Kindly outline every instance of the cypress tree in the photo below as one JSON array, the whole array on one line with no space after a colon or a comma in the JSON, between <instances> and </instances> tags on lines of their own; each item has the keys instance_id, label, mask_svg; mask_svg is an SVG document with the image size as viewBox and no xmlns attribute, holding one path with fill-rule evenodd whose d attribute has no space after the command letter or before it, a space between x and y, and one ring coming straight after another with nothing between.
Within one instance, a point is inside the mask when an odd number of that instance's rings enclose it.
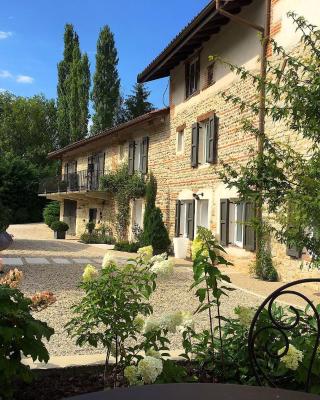
<instances>
[{"instance_id":1,"label":"cypress tree","mask_svg":"<svg viewBox=\"0 0 320 400\"><path fill-rule=\"evenodd\" d=\"M113 126L115 122L116 113L119 105L120 89L120 81L117 69L118 61L118 56L113 34L108 26L104 26L100 32L97 43L96 64L96 69L93 80L94 84L91 96L95 113L92 118L93 120L92 133L96 133L100 131Z\"/></svg>"},{"instance_id":2,"label":"cypress tree","mask_svg":"<svg viewBox=\"0 0 320 400\"><path fill-rule=\"evenodd\" d=\"M155 109L154 105L150 102L148 100L151 91L148 91L143 83L138 83L134 85L132 93L125 101L125 105L127 117L127 121L138 117L144 114L152 111Z\"/></svg>"},{"instance_id":3,"label":"cypress tree","mask_svg":"<svg viewBox=\"0 0 320 400\"><path fill-rule=\"evenodd\" d=\"M88 110L90 83L90 69L87 54L81 54L78 36L71 24L66 24L64 38L64 52L63 59L58 65L58 85L57 90L58 94L57 107L57 119L59 142L59 146L62 147L73 141L84 138L87 135L89 114Z\"/></svg>"},{"instance_id":4,"label":"cypress tree","mask_svg":"<svg viewBox=\"0 0 320 400\"><path fill-rule=\"evenodd\" d=\"M73 25L69 24L65 24L64 41L64 48L63 59L58 65L58 74L57 97L57 114L58 140L59 147L62 147L66 145L70 142L70 126L69 121L68 102L67 95L68 93L67 82L70 72L73 56L73 52L75 36Z\"/></svg>"}]
</instances>

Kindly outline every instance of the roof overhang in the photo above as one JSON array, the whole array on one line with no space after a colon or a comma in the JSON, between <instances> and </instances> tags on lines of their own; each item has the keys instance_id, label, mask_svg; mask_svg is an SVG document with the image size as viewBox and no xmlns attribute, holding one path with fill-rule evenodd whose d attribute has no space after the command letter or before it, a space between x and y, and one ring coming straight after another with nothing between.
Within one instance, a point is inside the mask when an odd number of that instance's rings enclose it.
<instances>
[{"instance_id":1,"label":"roof overhang","mask_svg":"<svg viewBox=\"0 0 320 400\"><path fill-rule=\"evenodd\" d=\"M170 43L161 53L158 57L157 57L146 67L144 71L139 74L137 80L140 83L146 82L169 76L171 70L177 66L180 62L185 60L197 49L214 34L218 33L223 25L228 23L230 19L220 14L216 9L216 1L212 0ZM252 3L254 0L229 0L223 7L223 9L233 14L239 14L243 7Z\"/></svg>"},{"instance_id":2,"label":"roof overhang","mask_svg":"<svg viewBox=\"0 0 320 400\"><path fill-rule=\"evenodd\" d=\"M134 127L137 125L152 121L160 117L163 117L169 113L169 108L165 108L153 111L138 117L134 119L116 126L107 130L101 132L101 133L91 137L89 137L68 145L58 150L49 153L48 156L49 159L61 159L65 154L73 152L83 148L87 146L93 145L106 138L111 137L121 132L126 131L128 132L129 129Z\"/></svg>"}]
</instances>

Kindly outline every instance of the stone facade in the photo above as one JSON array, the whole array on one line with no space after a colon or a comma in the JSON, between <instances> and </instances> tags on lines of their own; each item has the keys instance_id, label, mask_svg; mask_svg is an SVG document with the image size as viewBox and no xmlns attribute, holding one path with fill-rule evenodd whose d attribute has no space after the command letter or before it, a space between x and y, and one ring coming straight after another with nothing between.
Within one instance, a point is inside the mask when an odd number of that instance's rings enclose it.
<instances>
[{"instance_id":1,"label":"stone facade","mask_svg":"<svg viewBox=\"0 0 320 400\"><path fill-rule=\"evenodd\" d=\"M148 170L154 172L158 185L157 204L161 209L171 240L175 235L176 209L177 200L189 202L198 197L195 203L195 232L198 224L203 223L199 200L205 200L207 209L205 215L209 227L220 239L221 199L234 199L238 197L235 189L227 188L221 181L219 174L223 169L222 162L234 165L245 164L248 160L252 150L256 149L256 138L242 131L242 118L253 118L247 113L240 113L238 107L224 101L220 94L223 90L240 96L249 102L257 99L257 94L251 85L242 81L223 63L215 63L212 67L212 82L208 83L208 72L211 67L209 56L218 54L222 58L233 64L244 66L253 72L259 72L259 58L261 54L261 44L256 31L230 21L219 33L214 35L193 53L200 58L200 74L198 90L186 100L185 68L185 60L170 71L170 108L167 113L141 124L128 128L103 139L97 138L96 142L63 155L63 162L77 160L79 170L88 168L88 156L98 152L105 152L105 171L116 169L120 162L120 146L123 159L127 158L129 140L149 136ZM320 12L316 6L317 0L310 0L307 9L302 0L272 0L272 12L271 35L282 45L291 50L297 47L297 36L285 13L292 9L311 18L312 22L320 24ZM196 123L203 123L215 114L219 119L217 149L218 161L213 164L204 162L195 168L191 166L192 125ZM97 208L98 221L107 223L115 234L115 202L111 196L88 194L74 194L70 197L77 200L77 236L83 232L88 221L90 208ZM303 255L303 260L295 260L287 256L285 247L273 239L272 250L274 262L282 280L290 280L304 276L311 276L311 272L300 268L308 256ZM253 21L257 24L264 25L265 1L257 1L242 10L240 16ZM229 256L237 260L246 260L248 267L255 254L244 250L242 245L233 244L228 249ZM291 137L285 126L275 126L268 120L266 126L267 134L271 132L281 139ZM128 239L132 238L131 231L135 204L131 202L131 220ZM71 195L50 196L61 201ZM270 48L267 56L273 57ZM235 242L239 232L235 232ZM63 219L63 206L61 216Z\"/></svg>"}]
</instances>

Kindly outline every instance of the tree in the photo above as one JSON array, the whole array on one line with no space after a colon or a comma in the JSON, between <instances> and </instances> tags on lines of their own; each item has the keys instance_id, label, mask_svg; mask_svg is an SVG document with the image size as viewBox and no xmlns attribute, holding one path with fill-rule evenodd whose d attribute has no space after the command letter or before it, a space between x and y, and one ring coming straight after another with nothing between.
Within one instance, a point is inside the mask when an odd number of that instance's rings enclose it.
<instances>
[{"instance_id":1,"label":"tree","mask_svg":"<svg viewBox=\"0 0 320 400\"><path fill-rule=\"evenodd\" d=\"M132 93L125 101L125 105L127 117L127 120L130 120L152 111L156 108L148 100L150 93L145 87L143 83L138 83L134 85Z\"/></svg>"},{"instance_id":2,"label":"tree","mask_svg":"<svg viewBox=\"0 0 320 400\"><path fill-rule=\"evenodd\" d=\"M87 54L82 55L80 49L79 38L72 25L66 23L64 39L65 45L63 60L58 65L58 89L57 87L58 97L57 101L58 109L58 120L59 142L60 148L74 141L80 140L86 136L88 129L88 125L89 113L88 109L90 84L90 68Z\"/></svg>"},{"instance_id":3,"label":"tree","mask_svg":"<svg viewBox=\"0 0 320 400\"><path fill-rule=\"evenodd\" d=\"M69 143L70 125L69 121L68 102L67 96L68 94L68 90L67 81L69 76L72 63L73 57L74 42L76 38L76 35L74 31L73 25L69 24L65 24L64 41L64 48L63 59L58 65L58 74L57 97L57 113L58 117L57 120L59 136L59 147L63 147Z\"/></svg>"},{"instance_id":4,"label":"tree","mask_svg":"<svg viewBox=\"0 0 320 400\"><path fill-rule=\"evenodd\" d=\"M96 61L96 68L93 80L94 84L91 96L93 103L94 113L93 118L92 133L96 133L102 130L112 127L115 123L116 111L119 105L120 89L120 81L117 69L118 61L118 56L113 34L108 26L104 26L100 32L97 44Z\"/></svg>"},{"instance_id":5,"label":"tree","mask_svg":"<svg viewBox=\"0 0 320 400\"><path fill-rule=\"evenodd\" d=\"M236 187L241 197L256 202L258 195L262 197L264 210L263 219L253 221L253 226L260 234L273 235L281 242L298 251L306 248L312 258L311 264L319 267L320 245L320 225L319 221L320 209L320 121L319 117L320 87L319 67L320 61L320 31L304 19L293 13L289 13L301 35L301 44L304 56L298 53L288 53L272 39L271 43L274 53L281 62L268 62L267 79L262 79L244 68L233 65L229 65L240 77L258 90L264 84L266 88L267 98L265 113L267 118L274 124L272 130L262 137L263 143L263 154L253 154L246 166L235 166L224 164L225 169L221 176L228 187ZM260 253L257 254L256 269L257 274L264 279L268 277L266 271L270 270L270 240L263 240ZM257 102L249 102L235 94L224 92L223 96L225 100L239 106L242 111L248 111L254 116L258 114L259 108ZM244 132L259 138L259 131L253 123L253 119L243 121ZM283 126L287 126L288 134L283 135Z\"/></svg>"},{"instance_id":6,"label":"tree","mask_svg":"<svg viewBox=\"0 0 320 400\"><path fill-rule=\"evenodd\" d=\"M156 207L157 184L154 176L151 172L146 188L146 204L143 223L143 231L141 240L142 242L141 244L145 246L152 245L155 254L160 254L167 251L170 244L170 241L168 233L163 221L163 216L161 211L159 207Z\"/></svg>"},{"instance_id":7,"label":"tree","mask_svg":"<svg viewBox=\"0 0 320 400\"><path fill-rule=\"evenodd\" d=\"M58 144L57 121L56 123L57 113L54 100L48 100L42 95L37 95L30 98L18 97L8 92L0 93L0 154L15 156L28 161L40 167L48 166L47 154L57 148Z\"/></svg>"}]
</instances>

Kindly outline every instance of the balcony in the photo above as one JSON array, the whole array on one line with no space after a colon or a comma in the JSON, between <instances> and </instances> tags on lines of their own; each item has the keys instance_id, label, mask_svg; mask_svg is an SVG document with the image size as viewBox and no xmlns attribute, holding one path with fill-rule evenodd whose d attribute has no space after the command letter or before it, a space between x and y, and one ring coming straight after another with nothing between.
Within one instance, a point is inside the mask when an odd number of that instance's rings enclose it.
<instances>
[{"instance_id":1,"label":"balcony","mask_svg":"<svg viewBox=\"0 0 320 400\"><path fill-rule=\"evenodd\" d=\"M100 191L100 178L104 175L103 171L94 171L84 170L76 173L72 173L65 175L61 175L59 176L46 178L41 181L39 185L39 189L38 193L41 195L58 193L79 192Z\"/></svg>"}]
</instances>

